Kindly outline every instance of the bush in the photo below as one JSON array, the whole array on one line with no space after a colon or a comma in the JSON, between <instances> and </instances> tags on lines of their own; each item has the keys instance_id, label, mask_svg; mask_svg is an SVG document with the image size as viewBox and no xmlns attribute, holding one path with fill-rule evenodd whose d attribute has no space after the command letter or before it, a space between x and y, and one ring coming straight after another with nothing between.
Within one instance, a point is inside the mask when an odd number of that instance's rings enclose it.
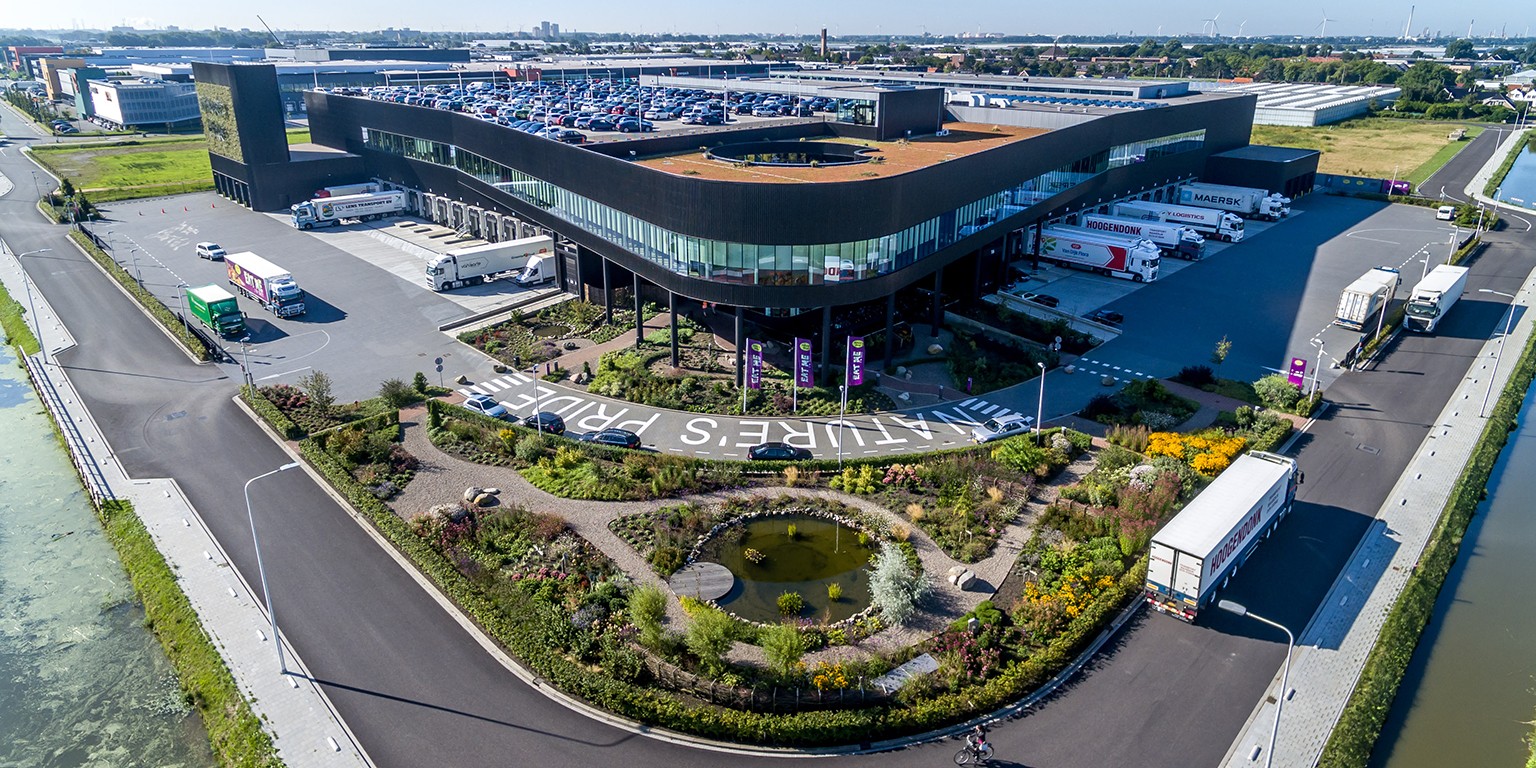
<instances>
[{"instance_id":1,"label":"bush","mask_svg":"<svg viewBox=\"0 0 1536 768\"><path fill-rule=\"evenodd\" d=\"M787 591L780 594L777 599L777 607L781 616L792 618L799 616L804 610L805 605L803 597L797 592Z\"/></svg>"},{"instance_id":2,"label":"bush","mask_svg":"<svg viewBox=\"0 0 1536 768\"><path fill-rule=\"evenodd\" d=\"M412 384L412 388L420 395L424 395L428 392L429 383L426 375L422 372L418 371L414 375Z\"/></svg>"},{"instance_id":3,"label":"bush","mask_svg":"<svg viewBox=\"0 0 1536 768\"><path fill-rule=\"evenodd\" d=\"M1301 389L1289 381L1287 375L1278 373L1266 376L1254 382L1255 391L1263 404L1268 407L1280 410L1289 411L1293 409L1301 397Z\"/></svg>"},{"instance_id":4,"label":"bush","mask_svg":"<svg viewBox=\"0 0 1536 768\"><path fill-rule=\"evenodd\" d=\"M1193 387L1202 388L1215 382L1214 370L1208 365L1196 365L1183 368L1173 379L1178 382Z\"/></svg>"},{"instance_id":5,"label":"bush","mask_svg":"<svg viewBox=\"0 0 1536 768\"><path fill-rule=\"evenodd\" d=\"M551 455L552 451L552 438L536 433L518 441L514 450L516 458L521 461L533 464Z\"/></svg>"},{"instance_id":6,"label":"bush","mask_svg":"<svg viewBox=\"0 0 1536 768\"><path fill-rule=\"evenodd\" d=\"M297 440L305 437L305 431L262 394L255 386L245 386L241 388L242 397L257 415L261 418L275 431L288 440Z\"/></svg>"},{"instance_id":7,"label":"bush","mask_svg":"<svg viewBox=\"0 0 1536 768\"><path fill-rule=\"evenodd\" d=\"M422 394L401 379L389 379L380 384L379 397L392 408L403 408L419 400Z\"/></svg>"},{"instance_id":8,"label":"bush","mask_svg":"<svg viewBox=\"0 0 1536 768\"><path fill-rule=\"evenodd\" d=\"M871 603L880 611L884 621L889 625L902 625L916 614L918 603L929 593L931 586L925 576L912 569L896 546L887 544L876 557L870 580Z\"/></svg>"},{"instance_id":9,"label":"bush","mask_svg":"<svg viewBox=\"0 0 1536 768\"><path fill-rule=\"evenodd\" d=\"M725 669L724 655L730 651L735 639L737 630L736 621L718 608L704 606L695 612L685 636L685 645L698 661L703 671L711 677L718 677Z\"/></svg>"},{"instance_id":10,"label":"bush","mask_svg":"<svg viewBox=\"0 0 1536 768\"><path fill-rule=\"evenodd\" d=\"M629 599L631 623L638 629L640 642L647 647L653 648L659 647L663 632L662 622L666 614L666 595L660 588L653 585L646 585L635 588Z\"/></svg>"},{"instance_id":11,"label":"bush","mask_svg":"<svg viewBox=\"0 0 1536 768\"><path fill-rule=\"evenodd\" d=\"M770 669L780 676L787 677L796 671L798 665L808 648L807 638L795 627L785 623L764 628L759 634L758 643L763 650Z\"/></svg>"}]
</instances>

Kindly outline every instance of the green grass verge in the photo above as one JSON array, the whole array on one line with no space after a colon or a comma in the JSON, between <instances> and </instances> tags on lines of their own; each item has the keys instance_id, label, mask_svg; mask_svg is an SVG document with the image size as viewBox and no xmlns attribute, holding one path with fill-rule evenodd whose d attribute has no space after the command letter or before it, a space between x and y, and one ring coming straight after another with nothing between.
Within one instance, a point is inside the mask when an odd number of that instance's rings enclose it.
<instances>
[{"instance_id":1,"label":"green grass verge","mask_svg":"<svg viewBox=\"0 0 1536 768\"><path fill-rule=\"evenodd\" d=\"M1512 167L1519 154L1524 151L1530 143L1532 138L1532 131L1526 131L1504 159L1497 170L1485 185L1483 192L1486 197L1493 197L1495 193Z\"/></svg>"},{"instance_id":2,"label":"green grass verge","mask_svg":"<svg viewBox=\"0 0 1536 768\"><path fill-rule=\"evenodd\" d=\"M1452 142L1441 148L1434 156L1404 177L1409 182L1416 187L1421 184L1463 150L1472 143L1475 138L1483 132L1484 128L1480 126L1466 127L1467 139L1460 141Z\"/></svg>"},{"instance_id":3,"label":"green grass verge","mask_svg":"<svg viewBox=\"0 0 1536 768\"><path fill-rule=\"evenodd\" d=\"M198 360L211 360L211 352L196 335L187 330L170 309L149 291L138 284L131 275L80 231L72 230L69 234L70 238L86 252L104 270L119 283Z\"/></svg>"},{"instance_id":4,"label":"green grass verge","mask_svg":"<svg viewBox=\"0 0 1536 768\"><path fill-rule=\"evenodd\" d=\"M287 143L291 145L311 142L311 134L309 129L289 129L286 131L287 137Z\"/></svg>"},{"instance_id":5,"label":"green grass verge","mask_svg":"<svg viewBox=\"0 0 1536 768\"><path fill-rule=\"evenodd\" d=\"M221 766L259 766L277 768L283 765L271 740L237 686L227 666L203 628L175 576L128 501L105 501L99 512L105 530L144 607L147 626L154 632L175 668L187 701L200 713L214 754Z\"/></svg>"},{"instance_id":6,"label":"green grass verge","mask_svg":"<svg viewBox=\"0 0 1536 768\"><path fill-rule=\"evenodd\" d=\"M1365 768L1424 628L1433 613L1439 591L1456 560L1465 531L1486 491L1487 482L1509 434L1518 426L1517 420L1526 392L1536 374L1536 336L1532 337L1524 350L1455 486L1414 572L1387 617L1380 634L1318 763L1321 768Z\"/></svg>"},{"instance_id":7,"label":"green grass verge","mask_svg":"<svg viewBox=\"0 0 1536 768\"><path fill-rule=\"evenodd\" d=\"M25 319L26 308L10 296L4 286L0 284L0 329L3 329L7 342L18 347L26 354L36 354L40 349L39 341L32 332Z\"/></svg>"}]
</instances>

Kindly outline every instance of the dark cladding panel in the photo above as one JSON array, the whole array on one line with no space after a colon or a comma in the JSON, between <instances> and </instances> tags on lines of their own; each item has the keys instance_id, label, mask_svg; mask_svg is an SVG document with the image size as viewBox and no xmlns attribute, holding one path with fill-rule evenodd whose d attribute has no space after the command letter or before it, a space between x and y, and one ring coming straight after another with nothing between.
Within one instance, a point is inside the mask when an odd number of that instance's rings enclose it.
<instances>
[{"instance_id":1,"label":"dark cladding panel","mask_svg":"<svg viewBox=\"0 0 1536 768\"><path fill-rule=\"evenodd\" d=\"M880 140L895 140L909 135L918 136L931 134L940 128L944 112L945 89L940 88L917 88L913 89L894 89L882 93L879 102L878 130Z\"/></svg>"},{"instance_id":2,"label":"dark cladding panel","mask_svg":"<svg viewBox=\"0 0 1536 768\"><path fill-rule=\"evenodd\" d=\"M271 65L233 64L193 62L193 71L211 152L249 165L286 162L288 158L281 100L279 95L275 67Z\"/></svg>"}]
</instances>

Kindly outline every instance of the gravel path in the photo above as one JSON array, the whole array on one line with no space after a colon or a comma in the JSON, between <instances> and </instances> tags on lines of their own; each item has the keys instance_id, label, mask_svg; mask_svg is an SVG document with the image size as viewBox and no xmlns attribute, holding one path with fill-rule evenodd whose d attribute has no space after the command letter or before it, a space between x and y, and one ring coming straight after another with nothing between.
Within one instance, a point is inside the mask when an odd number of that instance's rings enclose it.
<instances>
[{"instance_id":1,"label":"gravel path","mask_svg":"<svg viewBox=\"0 0 1536 768\"><path fill-rule=\"evenodd\" d=\"M610 520L681 503L678 499L619 502L573 500L553 496L531 485L515 469L476 464L445 453L432 444L426 432L426 408L419 406L401 411L405 448L421 462L414 478L391 504L398 514L408 519L438 504L457 502L468 487L498 488L502 503L562 516L573 531L591 543L637 582L668 588L639 554L607 527ZM809 664L907 647L928 638L996 592L1027 540L1035 519L1056 494L1054 486L1039 486L1021 516L1005 530L990 558L965 566L977 574L977 583L964 592L943 580L950 568L962 564L948 556L918 527L870 499L834 491L772 487L749 488L691 496L687 500L706 505L744 494L766 497L790 496L836 500L894 524L899 522L911 530L910 540L935 588L921 611L908 625L884 629L856 647L834 647L806 655ZM743 663L762 664L762 649L739 642L730 659ZM687 623L677 600L669 600L668 623L679 629ZM1057 481L1070 482L1084 470L1073 464Z\"/></svg>"}]
</instances>

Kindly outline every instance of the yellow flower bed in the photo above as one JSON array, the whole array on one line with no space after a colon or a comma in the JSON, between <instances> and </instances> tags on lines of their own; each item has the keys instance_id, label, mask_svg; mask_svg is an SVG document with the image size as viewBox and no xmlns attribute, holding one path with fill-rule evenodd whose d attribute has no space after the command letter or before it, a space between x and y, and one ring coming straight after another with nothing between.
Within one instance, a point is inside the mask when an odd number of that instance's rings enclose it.
<instances>
[{"instance_id":1,"label":"yellow flower bed","mask_svg":"<svg viewBox=\"0 0 1536 768\"><path fill-rule=\"evenodd\" d=\"M1185 462L1202 475L1212 478L1228 467L1233 459L1245 449L1247 443L1244 438L1229 436L1219 430L1209 430L1189 435L1167 432L1156 432L1149 435L1147 453L1151 456L1166 456Z\"/></svg>"}]
</instances>

